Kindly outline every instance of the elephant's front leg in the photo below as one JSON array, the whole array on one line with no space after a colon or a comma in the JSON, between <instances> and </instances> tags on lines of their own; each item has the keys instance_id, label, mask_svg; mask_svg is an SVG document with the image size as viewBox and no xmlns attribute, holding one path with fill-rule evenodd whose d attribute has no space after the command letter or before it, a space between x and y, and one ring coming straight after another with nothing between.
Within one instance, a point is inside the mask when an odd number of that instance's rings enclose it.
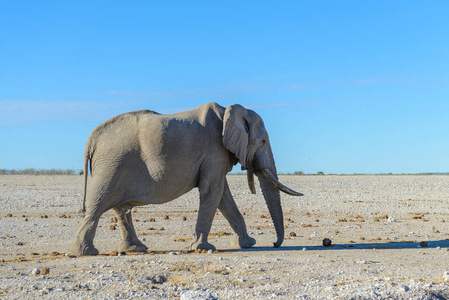
<instances>
[{"instance_id":1,"label":"elephant's front leg","mask_svg":"<svg viewBox=\"0 0 449 300\"><path fill-rule=\"evenodd\" d=\"M121 242L119 246L119 251L132 252L143 252L148 249L138 238L135 231L132 221L131 211L132 207L128 205L124 204L123 205L113 208L118 218L118 222L121 234Z\"/></svg>"},{"instance_id":2,"label":"elephant's front leg","mask_svg":"<svg viewBox=\"0 0 449 300\"><path fill-rule=\"evenodd\" d=\"M196 226L195 231L195 242L191 244L191 249L196 250L215 250L216 248L212 244L208 243L208 235L210 231L212 223L214 217L222 196L223 192L224 183L224 179L214 184L204 183L200 183L199 187L200 197L200 205L198 213L198 217Z\"/></svg>"},{"instance_id":3,"label":"elephant's front leg","mask_svg":"<svg viewBox=\"0 0 449 300\"><path fill-rule=\"evenodd\" d=\"M223 196L221 201L219 205L219 209L230 224L235 233L237 234L233 242L233 246L243 248L249 248L256 244L256 240L248 235L246 225L244 219L237 206L233 198L226 180L225 184Z\"/></svg>"}]
</instances>

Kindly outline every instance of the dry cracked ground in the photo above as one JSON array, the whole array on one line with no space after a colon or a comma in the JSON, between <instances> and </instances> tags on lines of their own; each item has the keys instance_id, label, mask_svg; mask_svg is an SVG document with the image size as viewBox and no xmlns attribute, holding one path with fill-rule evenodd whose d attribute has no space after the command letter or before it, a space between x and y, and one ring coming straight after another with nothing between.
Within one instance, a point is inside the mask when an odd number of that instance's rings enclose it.
<instances>
[{"instance_id":1,"label":"dry cracked ground","mask_svg":"<svg viewBox=\"0 0 449 300\"><path fill-rule=\"evenodd\" d=\"M299 198L282 194L286 234L283 246L277 249L270 247L276 238L270 217L259 188L257 195L252 195L247 187L246 176L227 176L239 209L244 213L249 232L257 241L256 246L248 250L232 249L231 242L233 236L230 226L220 213L216 214L209 240L220 250L210 253L197 253L188 251L193 235L198 209L198 194L195 190L168 204L153 206L145 206L134 209L133 219L138 235L149 248L145 254L116 253L120 236L114 216L110 211L102 216L94 243L102 254L94 257L70 257L67 252L83 217L76 212L81 208L82 176L0 176L0 299L148 299L414 299L449 299L449 175L406 176L280 176L280 180L288 186L306 195ZM323 239L330 239L332 246L323 247Z\"/></svg>"}]
</instances>

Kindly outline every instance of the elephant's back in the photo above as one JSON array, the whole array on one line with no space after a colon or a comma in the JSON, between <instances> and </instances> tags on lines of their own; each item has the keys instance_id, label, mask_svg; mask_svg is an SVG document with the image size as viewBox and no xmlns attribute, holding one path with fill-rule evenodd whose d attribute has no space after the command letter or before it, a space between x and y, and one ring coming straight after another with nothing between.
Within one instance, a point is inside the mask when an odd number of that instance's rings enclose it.
<instances>
[{"instance_id":1,"label":"elephant's back","mask_svg":"<svg viewBox=\"0 0 449 300\"><path fill-rule=\"evenodd\" d=\"M107 120L96 127L91 133L95 135L100 135L107 132L108 130L115 129L120 127L129 128L138 123L142 118L154 115L160 115L159 113L149 110L139 110L120 114Z\"/></svg>"},{"instance_id":2,"label":"elephant's back","mask_svg":"<svg viewBox=\"0 0 449 300\"><path fill-rule=\"evenodd\" d=\"M137 130L138 125L141 121L141 119L149 116L153 116L160 115L159 113L149 110L139 110L125 113L118 115L107 120L96 127L92 132L89 138L93 143L99 140L103 137L109 138L109 139L115 136L123 136L127 134L132 133Z\"/></svg>"},{"instance_id":3,"label":"elephant's back","mask_svg":"<svg viewBox=\"0 0 449 300\"><path fill-rule=\"evenodd\" d=\"M158 113L148 110L139 110L118 115L109 119L96 127L91 133L85 147L85 156L91 159L92 161L103 158L121 157L127 153L139 151L138 139L139 125L143 119L154 116L159 116Z\"/></svg>"}]
</instances>

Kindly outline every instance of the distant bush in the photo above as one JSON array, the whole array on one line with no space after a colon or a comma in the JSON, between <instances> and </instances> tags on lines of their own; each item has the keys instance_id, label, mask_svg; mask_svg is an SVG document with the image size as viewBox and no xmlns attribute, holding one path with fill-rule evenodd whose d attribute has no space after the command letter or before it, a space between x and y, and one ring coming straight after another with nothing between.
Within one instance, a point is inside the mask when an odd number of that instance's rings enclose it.
<instances>
[{"instance_id":1,"label":"distant bush","mask_svg":"<svg viewBox=\"0 0 449 300\"><path fill-rule=\"evenodd\" d=\"M19 170L11 169L0 169L0 175L76 175L80 173L80 172L73 169L41 169L28 168Z\"/></svg>"}]
</instances>

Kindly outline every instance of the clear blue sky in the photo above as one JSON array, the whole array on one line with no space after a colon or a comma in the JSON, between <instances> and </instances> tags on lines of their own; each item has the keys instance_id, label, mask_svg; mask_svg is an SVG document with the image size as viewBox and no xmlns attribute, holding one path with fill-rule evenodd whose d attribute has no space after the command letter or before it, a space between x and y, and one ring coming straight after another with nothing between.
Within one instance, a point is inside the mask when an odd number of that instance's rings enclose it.
<instances>
[{"instance_id":1,"label":"clear blue sky","mask_svg":"<svg viewBox=\"0 0 449 300\"><path fill-rule=\"evenodd\" d=\"M144 108L164 113L172 113L192 108L213 100L224 106L239 103L258 112L265 119L279 172L371 173L448 172L449 166L449 1L409 1L0 1L0 168L82 168L82 152L90 131L97 125L116 114Z\"/></svg>"}]
</instances>

